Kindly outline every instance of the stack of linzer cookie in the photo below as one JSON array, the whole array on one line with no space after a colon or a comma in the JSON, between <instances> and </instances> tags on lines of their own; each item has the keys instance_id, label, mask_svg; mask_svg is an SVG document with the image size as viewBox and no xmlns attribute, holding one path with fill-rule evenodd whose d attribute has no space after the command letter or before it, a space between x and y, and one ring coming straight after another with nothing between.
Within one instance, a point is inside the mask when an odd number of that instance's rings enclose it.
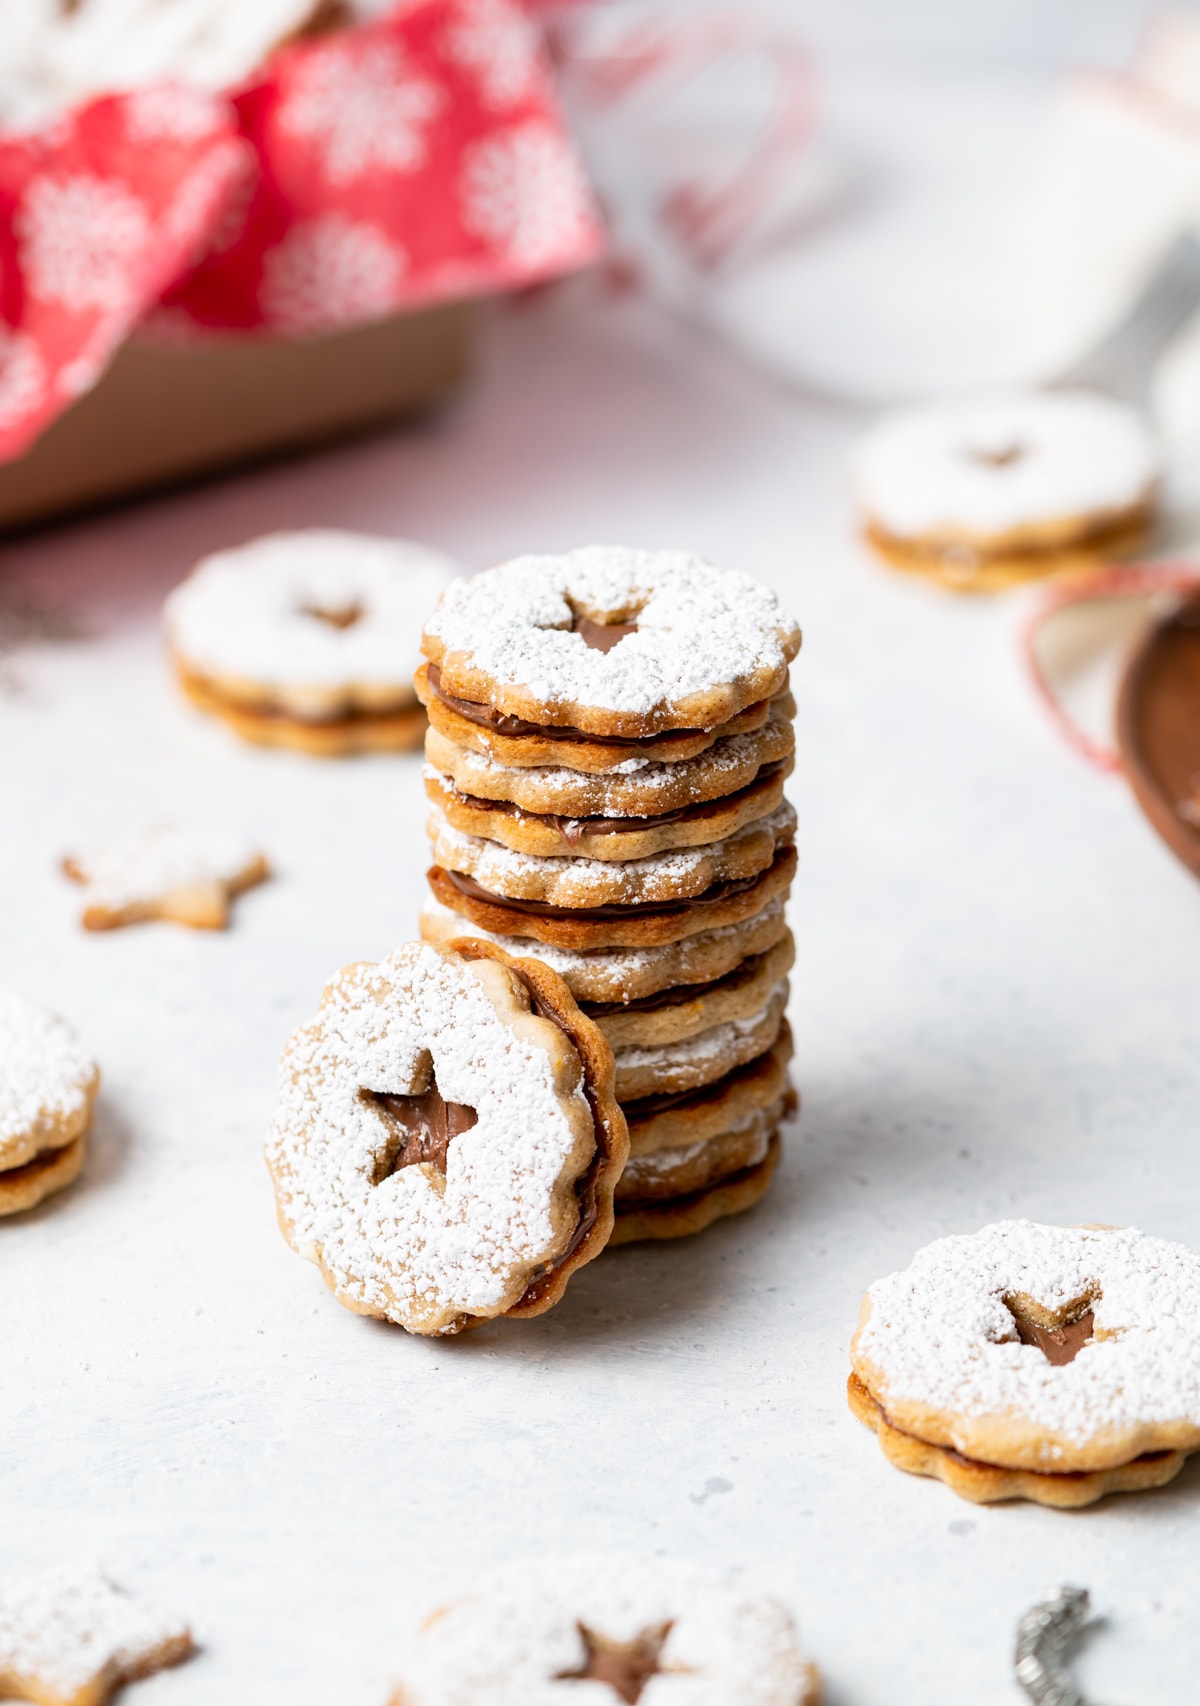
<instances>
[{"instance_id":1,"label":"stack of linzer cookie","mask_svg":"<svg viewBox=\"0 0 1200 1706\"><path fill-rule=\"evenodd\" d=\"M616 1093L629 1125L630 1158L617 1186L615 1242L685 1235L750 1206L767 1190L778 1157L780 1123L796 1104L786 1073L792 1045L784 1014L794 947L783 910L795 868L795 814L782 795L794 748L788 669L801 637L770 591L744 575L721 571L689 554L592 547L561 556L525 557L449 587L425 630L417 689L431 719L427 742L433 901L421 916L424 937L439 946L470 935L549 964L607 1036L616 1057Z\"/></svg>"}]
</instances>

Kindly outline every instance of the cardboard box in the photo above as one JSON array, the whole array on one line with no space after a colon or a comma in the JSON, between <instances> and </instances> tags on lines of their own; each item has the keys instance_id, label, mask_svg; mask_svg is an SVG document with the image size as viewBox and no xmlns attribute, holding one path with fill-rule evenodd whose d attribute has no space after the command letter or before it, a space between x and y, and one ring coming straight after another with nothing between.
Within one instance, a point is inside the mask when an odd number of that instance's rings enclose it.
<instances>
[{"instance_id":1,"label":"cardboard box","mask_svg":"<svg viewBox=\"0 0 1200 1706\"><path fill-rule=\"evenodd\" d=\"M0 529L10 531L301 448L306 448L425 410L461 384L470 362L472 305L455 302L316 338L297 340L248 335L173 346L135 338L123 347L98 385L54 422L24 456L0 467Z\"/></svg>"}]
</instances>

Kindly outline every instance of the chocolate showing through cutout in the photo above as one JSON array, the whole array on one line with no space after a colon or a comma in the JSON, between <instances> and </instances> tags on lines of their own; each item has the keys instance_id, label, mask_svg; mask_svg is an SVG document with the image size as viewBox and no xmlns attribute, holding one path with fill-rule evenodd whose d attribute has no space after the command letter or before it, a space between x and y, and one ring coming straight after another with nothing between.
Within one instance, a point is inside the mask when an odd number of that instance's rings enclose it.
<instances>
[{"instance_id":1,"label":"chocolate showing through cutout","mask_svg":"<svg viewBox=\"0 0 1200 1706\"><path fill-rule=\"evenodd\" d=\"M1009 1305L1022 1344L1037 1346L1053 1366L1064 1366L1072 1362L1084 1346L1093 1338L1094 1312L1090 1308L1075 1320L1054 1328L1043 1328L1026 1319Z\"/></svg>"},{"instance_id":2,"label":"chocolate showing through cutout","mask_svg":"<svg viewBox=\"0 0 1200 1706\"><path fill-rule=\"evenodd\" d=\"M967 454L970 459L986 466L998 469L1008 467L1023 459L1026 453L1024 447L1019 443L1010 441L989 446L980 444L968 447Z\"/></svg>"},{"instance_id":3,"label":"chocolate showing through cutout","mask_svg":"<svg viewBox=\"0 0 1200 1706\"><path fill-rule=\"evenodd\" d=\"M577 616L573 625L573 631L579 634L588 648L606 653L614 648L628 635L637 632L637 623L622 623L600 624L585 616Z\"/></svg>"},{"instance_id":4,"label":"chocolate showing through cutout","mask_svg":"<svg viewBox=\"0 0 1200 1706\"><path fill-rule=\"evenodd\" d=\"M617 1645L603 1641L583 1624L577 1625L588 1653L583 1668L578 1671L559 1673L555 1680L593 1680L607 1684L619 1700L630 1706L636 1706L648 1681L660 1672L658 1660L671 1627L669 1623L659 1628L645 1631L636 1641L628 1645Z\"/></svg>"},{"instance_id":5,"label":"chocolate showing through cutout","mask_svg":"<svg viewBox=\"0 0 1200 1706\"><path fill-rule=\"evenodd\" d=\"M380 1112L389 1128L389 1143L374 1180L375 1184L410 1165L432 1164L444 1177L448 1150L453 1139L474 1127L479 1116L469 1105L445 1101L437 1085L436 1077L431 1074L429 1090L419 1095L404 1095L364 1090L360 1093Z\"/></svg>"},{"instance_id":6,"label":"chocolate showing through cutout","mask_svg":"<svg viewBox=\"0 0 1200 1706\"><path fill-rule=\"evenodd\" d=\"M364 613L361 605L355 604L338 608L306 607L302 613L336 630L345 630L355 625L361 620Z\"/></svg>"}]
</instances>

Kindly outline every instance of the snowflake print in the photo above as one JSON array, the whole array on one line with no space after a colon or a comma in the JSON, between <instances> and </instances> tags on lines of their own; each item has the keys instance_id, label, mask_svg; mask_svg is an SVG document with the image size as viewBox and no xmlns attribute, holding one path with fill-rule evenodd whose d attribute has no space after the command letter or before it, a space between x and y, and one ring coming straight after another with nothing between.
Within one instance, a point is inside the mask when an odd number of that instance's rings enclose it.
<instances>
[{"instance_id":1,"label":"snowflake print","mask_svg":"<svg viewBox=\"0 0 1200 1706\"><path fill-rule=\"evenodd\" d=\"M227 121L227 109L220 103L202 92L179 85L165 84L133 91L124 98L123 111L126 128L133 139L140 142L153 141L194 142L210 137L223 128Z\"/></svg>"},{"instance_id":2,"label":"snowflake print","mask_svg":"<svg viewBox=\"0 0 1200 1706\"><path fill-rule=\"evenodd\" d=\"M0 432L7 432L38 408L45 396L46 380L44 365L36 341L27 334L0 325Z\"/></svg>"},{"instance_id":3,"label":"snowflake print","mask_svg":"<svg viewBox=\"0 0 1200 1706\"><path fill-rule=\"evenodd\" d=\"M319 151L323 171L330 184L345 185L373 171L413 172L425 163L428 152L426 128L443 101L438 88L410 68L400 46L391 43L338 41L300 61L279 112L279 127L286 134L312 142Z\"/></svg>"},{"instance_id":4,"label":"snowflake print","mask_svg":"<svg viewBox=\"0 0 1200 1706\"><path fill-rule=\"evenodd\" d=\"M375 225L332 213L296 225L280 244L266 254L259 296L260 307L274 324L292 332L311 332L381 316L395 306L407 262L403 252Z\"/></svg>"},{"instance_id":5,"label":"snowflake print","mask_svg":"<svg viewBox=\"0 0 1200 1706\"><path fill-rule=\"evenodd\" d=\"M91 309L118 310L128 303L131 293L130 273L146 252L152 227L145 207L135 196L114 182L85 172L70 176L34 178L27 190L14 220L25 278L31 295L42 302L55 302L74 314Z\"/></svg>"},{"instance_id":6,"label":"snowflake print","mask_svg":"<svg viewBox=\"0 0 1200 1706\"><path fill-rule=\"evenodd\" d=\"M483 103L496 112L513 108L538 90L543 76L542 36L538 28L516 0L463 0L458 16L442 40L448 56L475 77Z\"/></svg>"},{"instance_id":7,"label":"snowflake print","mask_svg":"<svg viewBox=\"0 0 1200 1706\"><path fill-rule=\"evenodd\" d=\"M466 152L459 188L464 226L496 247L514 264L532 269L572 257L591 231L592 211L585 179L575 152L558 131L542 121L533 121L481 140Z\"/></svg>"}]
</instances>

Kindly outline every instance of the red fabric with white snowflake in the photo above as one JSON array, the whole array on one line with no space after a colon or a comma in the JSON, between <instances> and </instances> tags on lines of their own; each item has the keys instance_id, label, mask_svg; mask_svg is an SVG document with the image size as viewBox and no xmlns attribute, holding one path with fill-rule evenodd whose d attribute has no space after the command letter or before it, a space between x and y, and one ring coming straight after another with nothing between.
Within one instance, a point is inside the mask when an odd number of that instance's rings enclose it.
<instances>
[{"instance_id":1,"label":"red fabric with white snowflake","mask_svg":"<svg viewBox=\"0 0 1200 1706\"><path fill-rule=\"evenodd\" d=\"M159 335L203 336L207 332L319 333L425 303L527 285L582 265L600 252L602 234L578 159L559 114L538 28L518 0L403 0L383 21L297 45L279 54L260 78L224 100L165 86L95 101L33 134L0 135L0 461L17 455L99 376L119 344L143 321Z\"/></svg>"}]
</instances>

